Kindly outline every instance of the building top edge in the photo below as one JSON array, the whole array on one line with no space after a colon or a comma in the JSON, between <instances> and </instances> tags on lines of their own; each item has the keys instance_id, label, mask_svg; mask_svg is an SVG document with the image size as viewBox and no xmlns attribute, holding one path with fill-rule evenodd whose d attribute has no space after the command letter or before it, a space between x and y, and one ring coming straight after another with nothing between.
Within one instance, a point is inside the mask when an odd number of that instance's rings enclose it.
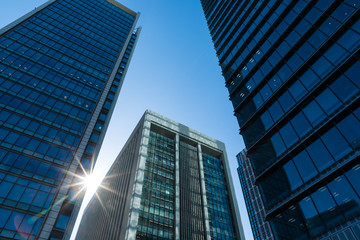
<instances>
[{"instance_id":1,"label":"building top edge","mask_svg":"<svg viewBox=\"0 0 360 240\"><path fill-rule=\"evenodd\" d=\"M218 140L208 136L184 125L180 123L170 119L162 115L152 111L148 109L144 112L145 118L169 129L180 134L187 136L194 139L195 140L202 143L216 148L225 152L225 144L222 142Z\"/></svg>"},{"instance_id":2,"label":"building top edge","mask_svg":"<svg viewBox=\"0 0 360 240\"><path fill-rule=\"evenodd\" d=\"M114 0L106 0L110 3L124 11L131 15L135 17L137 16L137 13L134 11L130 9L118 2Z\"/></svg>"}]
</instances>

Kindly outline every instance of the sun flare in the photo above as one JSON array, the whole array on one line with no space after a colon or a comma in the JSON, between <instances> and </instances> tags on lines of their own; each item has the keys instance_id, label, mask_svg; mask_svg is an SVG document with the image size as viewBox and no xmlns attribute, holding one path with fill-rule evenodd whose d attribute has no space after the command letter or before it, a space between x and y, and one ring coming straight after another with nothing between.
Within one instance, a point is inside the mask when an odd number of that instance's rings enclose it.
<instances>
[{"instance_id":1,"label":"sun flare","mask_svg":"<svg viewBox=\"0 0 360 240\"><path fill-rule=\"evenodd\" d=\"M102 179L101 178L100 176L94 173L87 175L84 179L83 183L85 188L86 188L87 193L91 193L91 194L95 193L100 184Z\"/></svg>"}]
</instances>

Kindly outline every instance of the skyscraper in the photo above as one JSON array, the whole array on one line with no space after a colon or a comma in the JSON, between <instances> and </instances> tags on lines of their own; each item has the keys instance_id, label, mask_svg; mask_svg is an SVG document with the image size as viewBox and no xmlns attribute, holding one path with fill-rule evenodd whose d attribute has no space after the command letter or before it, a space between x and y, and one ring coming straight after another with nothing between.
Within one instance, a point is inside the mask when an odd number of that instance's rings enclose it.
<instances>
[{"instance_id":1,"label":"skyscraper","mask_svg":"<svg viewBox=\"0 0 360 240\"><path fill-rule=\"evenodd\" d=\"M360 81L359 74L360 16L359 12L360 4L358 0L291 0L233 1L201 0L211 34L230 96L255 176L255 181L259 188L266 210L266 218L269 222L276 239L325 239L331 235L344 239L344 234L350 239L360 236L360 183L359 151L360 131L360 114L359 103Z\"/></svg>"},{"instance_id":2,"label":"skyscraper","mask_svg":"<svg viewBox=\"0 0 360 240\"><path fill-rule=\"evenodd\" d=\"M113 0L51 0L0 30L0 239L68 239L82 200L83 193L74 184L78 182L76 175L82 175L90 169L95 160L100 147L124 78L138 34L134 28L139 15Z\"/></svg>"},{"instance_id":3,"label":"skyscraper","mask_svg":"<svg viewBox=\"0 0 360 240\"><path fill-rule=\"evenodd\" d=\"M224 144L178 123L153 112L147 110L128 140L100 186L85 210L76 239L123 239L127 240L138 239L181 239L185 240L232 239L244 240L242 227L235 196Z\"/></svg>"},{"instance_id":4,"label":"skyscraper","mask_svg":"<svg viewBox=\"0 0 360 240\"><path fill-rule=\"evenodd\" d=\"M236 156L239 165L238 169L238 173L245 202L251 226L255 240L272 240L274 239L272 231L269 224L265 219L266 216L264 204L258 187L255 183L255 178L253 169L250 161L245 150L244 150Z\"/></svg>"}]
</instances>

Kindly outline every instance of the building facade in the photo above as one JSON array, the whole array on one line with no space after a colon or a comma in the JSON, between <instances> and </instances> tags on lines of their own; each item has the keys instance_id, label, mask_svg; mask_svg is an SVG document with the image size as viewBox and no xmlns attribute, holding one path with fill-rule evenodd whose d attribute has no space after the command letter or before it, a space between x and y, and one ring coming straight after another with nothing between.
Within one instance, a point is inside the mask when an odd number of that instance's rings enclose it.
<instances>
[{"instance_id":1,"label":"building facade","mask_svg":"<svg viewBox=\"0 0 360 240\"><path fill-rule=\"evenodd\" d=\"M31 239L52 240L69 238L84 194L75 184L80 180L76 175L83 176L93 165L100 147L126 72L138 33L134 28L139 15L113 0L51 0L0 30L0 239Z\"/></svg>"},{"instance_id":2,"label":"building facade","mask_svg":"<svg viewBox=\"0 0 360 240\"><path fill-rule=\"evenodd\" d=\"M128 240L137 239L169 239L196 240L227 239L238 240L245 239L237 206L224 144L178 123L153 112L147 110L138 124L95 194L85 210L76 239L124 239Z\"/></svg>"},{"instance_id":3,"label":"building facade","mask_svg":"<svg viewBox=\"0 0 360 240\"><path fill-rule=\"evenodd\" d=\"M266 218L270 223L275 239L346 239L360 239L359 219L360 215L360 171L359 162L360 116L359 101L360 85L359 68L360 24L359 1L355 0L259 0L237 1L201 0L202 5L234 109L253 169L256 183L259 187L266 211Z\"/></svg>"},{"instance_id":4,"label":"building facade","mask_svg":"<svg viewBox=\"0 0 360 240\"><path fill-rule=\"evenodd\" d=\"M239 167L237 169L244 198L247 210L249 217L249 219L253 234L255 240L274 240L274 238L270 225L266 220L266 215L265 208L260 192L259 187L255 183L255 177L254 173L253 168L245 150L236 155Z\"/></svg>"}]
</instances>

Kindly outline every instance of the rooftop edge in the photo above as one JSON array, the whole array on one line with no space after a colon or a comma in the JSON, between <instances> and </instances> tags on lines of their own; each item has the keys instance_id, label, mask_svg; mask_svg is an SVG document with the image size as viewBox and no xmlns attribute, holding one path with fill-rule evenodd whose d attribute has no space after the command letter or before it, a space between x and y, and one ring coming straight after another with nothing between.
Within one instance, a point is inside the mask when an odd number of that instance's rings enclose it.
<instances>
[{"instance_id":1,"label":"rooftop edge","mask_svg":"<svg viewBox=\"0 0 360 240\"><path fill-rule=\"evenodd\" d=\"M126 12L135 17L137 16L137 13L130 9L118 2L114 0L105 0L117 7Z\"/></svg>"}]
</instances>

